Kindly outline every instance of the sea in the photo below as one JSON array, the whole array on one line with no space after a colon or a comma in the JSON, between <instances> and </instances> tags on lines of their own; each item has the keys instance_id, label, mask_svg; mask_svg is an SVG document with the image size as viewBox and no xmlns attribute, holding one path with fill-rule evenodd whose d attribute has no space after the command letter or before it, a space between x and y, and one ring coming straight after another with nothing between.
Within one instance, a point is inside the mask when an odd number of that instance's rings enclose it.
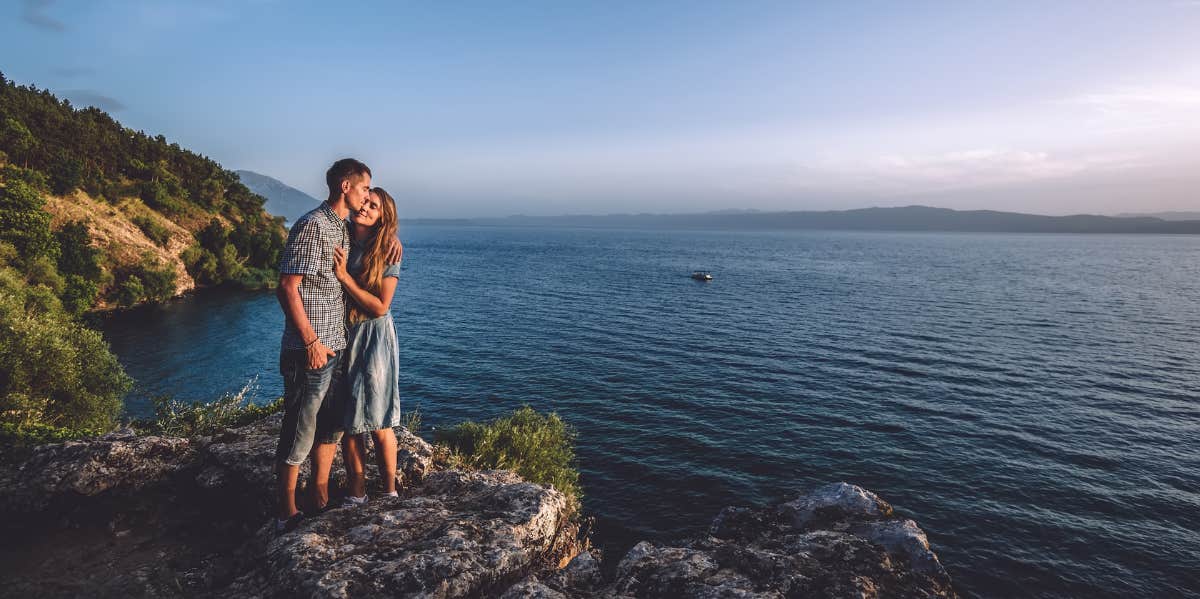
<instances>
[{"instance_id":1,"label":"sea","mask_svg":"<svg viewBox=\"0 0 1200 599\"><path fill-rule=\"evenodd\" d=\"M776 505L824 483L846 481L873 490L921 526L964 597L1178 597L1200 592L1200 236L910 233L809 231L749 232L402 225L405 260L392 310L399 339L403 407L419 410L425 430L504 415L525 404L557 413L577 430L578 467L597 542L610 556L619 556L639 539L667 542L702 533L721 507ZM108 316L102 330L137 385L126 400L129 416L145 416L155 395L205 402L250 385L254 401L268 402L282 393L277 360L283 317L273 293L218 290ZM699 268L713 273L709 283L689 278Z\"/></svg>"}]
</instances>

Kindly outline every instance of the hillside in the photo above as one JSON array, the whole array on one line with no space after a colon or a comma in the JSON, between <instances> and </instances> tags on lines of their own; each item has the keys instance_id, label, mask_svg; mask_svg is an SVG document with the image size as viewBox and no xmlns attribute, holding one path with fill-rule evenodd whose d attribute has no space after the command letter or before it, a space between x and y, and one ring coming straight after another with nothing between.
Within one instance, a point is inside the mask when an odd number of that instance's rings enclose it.
<instances>
[{"instance_id":1,"label":"hillside","mask_svg":"<svg viewBox=\"0 0 1200 599\"><path fill-rule=\"evenodd\" d=\"M271 283L285 236L281 220L264 211L265 199L247 188L235 174L211 160L164 139L127 128L96 107L78 109L45 90L14 84L0 75L0 243L12 245L17 270L29 271L35 261L54 263L62 282L51 286L77 311L160 301L198 287L232 284L259 286Z\"/></svg>"},{"instance_id":2,"label":"hillside","mask_svg":"<svg viewBox=\"0 0 1200 599\"><path fill-rule=\"evenodd\" d=\"M320 200L313 197L272 177L247 170L238 170L234 172L239 176L242 183L252 192L266 198L265 210L273 216L281 216L289 223L294 222L301 216L320 204Z\"/></svg>"},{"instance_id":3,"label":"hillside","mask_svg":"<svg viewBox=\"0 0 1200 599\"><path fill-rule=\"evenodd\" d=\"M0 448L9 449L106 432L117 425L123 397L133 384L99 332L88 328L81 316L88 311L163 301L197 287L233 284L258 287L272 284L285 236L281 221L263 211L264 200L214 161L155 136L126 128L102 111L91 107L79 110L45 90L14 84L0 74L0 331L0 426Z\"/></svg>"}]
</instances>

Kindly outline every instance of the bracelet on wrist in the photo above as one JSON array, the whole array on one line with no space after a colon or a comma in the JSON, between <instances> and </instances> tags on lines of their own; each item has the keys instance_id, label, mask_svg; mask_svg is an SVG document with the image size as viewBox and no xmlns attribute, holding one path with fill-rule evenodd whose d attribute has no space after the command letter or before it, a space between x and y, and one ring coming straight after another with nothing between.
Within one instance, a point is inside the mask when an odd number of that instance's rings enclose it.
<instances>
[{"instance_id":1,"label":"bracelet on wrist","mask_svg":"<svg viewBox=\"0 0 1200 599\"><path fill-rule=\"evenodd\" d=\"M309 342L305 345L305 349L307 349L317 342L318 340L319 342L319 336L318 338L314 338L311 342Z\"/></svg>"}]
</instances>

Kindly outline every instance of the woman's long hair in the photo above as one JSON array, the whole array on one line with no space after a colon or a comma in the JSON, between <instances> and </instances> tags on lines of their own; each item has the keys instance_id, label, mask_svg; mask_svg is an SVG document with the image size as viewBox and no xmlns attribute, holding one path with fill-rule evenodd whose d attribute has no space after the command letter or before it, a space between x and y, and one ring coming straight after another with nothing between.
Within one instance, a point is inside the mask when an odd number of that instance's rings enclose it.
<instances>
[{"instance_id":1,"label":"woman's long hair","mask_svg":"<svg viewBox=\"0 0 1200 599\"><path fill-rule=\"evenodd\" d=\"M380 187L371 189L371 194L378 196L380 205L380 216L369 237L364 244L363 269L356 279L360 287L377 296L382 288L383 274L386 268L385 259L390 240L396 237L398 226L398 218L394 200L390 194ZM355 323L370 319L356 303L350 302L349 321Z\"/></svg>"}]
</instances>

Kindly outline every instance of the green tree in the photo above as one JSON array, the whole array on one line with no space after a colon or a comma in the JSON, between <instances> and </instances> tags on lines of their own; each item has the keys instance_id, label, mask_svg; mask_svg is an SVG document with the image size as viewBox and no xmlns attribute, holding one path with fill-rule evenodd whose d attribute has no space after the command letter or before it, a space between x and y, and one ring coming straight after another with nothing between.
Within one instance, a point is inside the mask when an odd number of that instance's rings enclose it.
<instances>
[{"instance_id":1,"label":"green tree","mask_svg":"<svg viewBox=\"0 0 1200 599\"><path fill-rule=\"evenodd\" d=\"M89 281L98 281L101 276L101 270L99 262L100 252L91 242L91 238L88 228L81 222L76 221L64 224L59 230L55 232L55 237L60 248L60 254L58 260L58 267L61 273L68 275L78 275Z\"/></svg>"},{"instance_id":2,"label":"green tree","mask_svg":"<svg viewBox=\"0 0 1200 599\"><path fill-rule=\"evenodd\" d=\"M175 295L177 274L170 265L159 265L151 255L145 255L135 275L131 276L130 279L137 279L141 281L144 297L149 300L158 302L167 300Z\"/></svg>"},{"instance_id":3,"label":"green tree","mask_svg":"<svg viewBox=\"0 0 1200 599\"><path fill-rule=\"evenodd\" d=\"M51 190L57 195L65 195L77 189L83 180L83 161L69 152L61 150L57 153L49 175Z\"/></svg>"},{"instance_id":4,"label":"green tree","mask_svg":"<svg viewBox=\"0 0 1200 599\"><path fill-rule=\"evenodd\" d=\"M131 381L98 332L85 328L62 311L55 298L43 288L27 286L17 272L10 268L0 268L0 329L12 334L0 335L0 379L0 424L19 426L47 425L59 427L111 429L121 408L121 399L131 386Z\"/></svg>"},{"instance_id":5,"label":"green tree","mask_svg":"<svg viewBox=\"0 0 1200 599\"><path fill-rule=\"evenodd\" d=\"M99 290L99 286L97 282L75 274L69 274L64 277L65 285L60 297L64 310L73 315L78 316L94 306Z\"/></svg>"},{"instance_id":6,"label":"green tree","mask_svg":"<svg viewBox=\"0 0 1200 599\"><path fill-rule=\"evenodd\" d=\"M140 301L145 297L145 289L140 277L136 275L129 275L118 285L115 298L119 306L124 307L129 307L134 305Z\"/></svg>"},{"instance_id":7,"label":"green tree","mask_svg":"<svg viewBox=\"0 0 1200 599\"><path fill-rule=\"evenodd\" d=\"M220 277L218 260L214 254L208 250L197 246L191 246L182 253L181 257L190 276L200 285L213 285L221 282Z\"/></svg>"},{"instance_id":8,"label":"green tree","mask_svg":"<svg viewBox=\"0 0 1200 599\"><path fill-rule=\"evenodd\" d=\"M176 198L172 197L166 185L157 181L151 181L142 184L139 196L146 205L155 210L171 215L179 214L183 210L183 205Z\"/></svg>"},{"instance_id":9,"label":"green tree","mask_svg":"<svg viewBox=\"0 0 1200 599\"><path fill-rule=\"evenodd\" d=\"M30 260L39 256L58 257L59 247L50 229L51 215L43 210L44 198L33 188L24 181L9 179L0 190L0 240L6 241L12 244L23 259Z\"/></svg>"},{"instance_id":10,"label":"green tree","mask_svg":"<svg viewBox=\"0 0 1200 599\"><path fill-rule=\"evenodd\" d=\"M7 117L0 124L0 144L3 144L2 149L14 160L22 162L23 166L28 167L31 156L37 145L37 140L31 131L20 121L12 117Z\"/></svg>"}]
</instances>

